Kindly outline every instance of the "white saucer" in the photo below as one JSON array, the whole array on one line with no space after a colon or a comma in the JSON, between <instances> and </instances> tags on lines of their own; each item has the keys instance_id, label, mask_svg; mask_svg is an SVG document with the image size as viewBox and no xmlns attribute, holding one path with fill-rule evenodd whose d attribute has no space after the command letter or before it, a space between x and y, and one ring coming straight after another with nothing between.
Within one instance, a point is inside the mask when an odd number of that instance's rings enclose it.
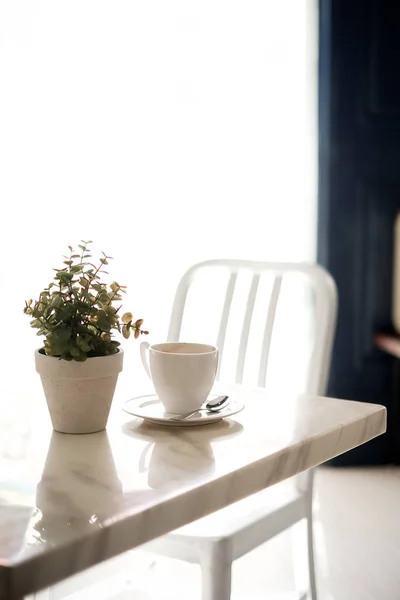
<instances>
[{"instance_id":1,"label":"white saucer","mask_svg":"<svg viewBox=\"0 0 400 600\"><path fill-rule=\"evenodd\" d=\"M235 401L230 401L226 407L217 413L207 413L204 411L194 415L185 420L179 421L170 421L171 417L178 416L165 412L163 405L155 394L150 394L133 398L125 402L123 406L123 410L128 413L141 418L151 423L176 427L185 427L211 424L238 413L243 410L245 404ZM210 394L208 401L219 396L218 394Z\"/></svg>"}]
</instances>

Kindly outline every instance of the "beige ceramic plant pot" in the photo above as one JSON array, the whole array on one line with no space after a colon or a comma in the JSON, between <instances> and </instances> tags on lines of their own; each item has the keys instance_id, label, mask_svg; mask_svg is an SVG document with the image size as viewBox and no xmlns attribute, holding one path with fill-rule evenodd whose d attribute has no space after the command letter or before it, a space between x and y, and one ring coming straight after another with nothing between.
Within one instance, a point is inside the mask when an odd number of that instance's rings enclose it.
<instances>
[{"instance_id":1,"label":"beige ceramic plant pot","mask_svg":"<svg viewBox=\"0 0 400 600\"><path fill-rule=\"evenodd\" d=\"M94 433L105 429L119 373L121 372L123 363L123 350L111 356L88 358L85 362L67 361L47 356L36 350L35 355L36 370L40 375L52 423L54 430L62 433L77 434Z\"/></svg>"}]
</instances>

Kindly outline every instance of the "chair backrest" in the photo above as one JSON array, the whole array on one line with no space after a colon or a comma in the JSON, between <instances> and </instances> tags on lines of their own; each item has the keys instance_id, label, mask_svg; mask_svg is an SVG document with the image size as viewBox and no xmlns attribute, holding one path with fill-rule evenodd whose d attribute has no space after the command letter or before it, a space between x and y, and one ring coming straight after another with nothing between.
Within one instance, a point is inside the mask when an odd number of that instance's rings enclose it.
<instances>
[{"instance_id":1,"label":"chair backrest","mask_svg":"<svg viewBox=\"0 0 400 600\"><path fill-rule=\"evenodd\" d=\"M291 275L300 275L308 281L313 291L313 306L315 310L315 329L313 349L309 362L305 389L303 391L311 395L325 395L328 382L332 347L336 323L337 305L337 296L336 285L328 272L318 265L302 263L276 263L229 259L221 259L207 261L193 265L183 276L178 286L173 306L168 335L168 341L179 341L187 298L189 290L200 273L207 269L221 269L227 272L226 286L216 342L220 352L220 366L224 355L227 328L237 285L238 276L241 271L251 272L251 281L247 291L247 300L242 321L236 361L235 383L242 384L250 331L253 324L254 309L259 289L260 278L267 273L272 276L269 299L264 315L262 343L259 355L257 385L265 388L269 360L271 341L282 284L285 277Z\"/></svg>"}]
</instances>

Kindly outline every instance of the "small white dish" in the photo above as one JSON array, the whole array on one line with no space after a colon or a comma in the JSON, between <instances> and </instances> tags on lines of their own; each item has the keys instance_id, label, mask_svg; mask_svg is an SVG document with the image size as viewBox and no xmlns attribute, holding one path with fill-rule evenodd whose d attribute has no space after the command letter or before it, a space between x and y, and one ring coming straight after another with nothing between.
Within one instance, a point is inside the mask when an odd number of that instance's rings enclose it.
<instances>
[{"instance_id":1,"label":"small white dish","mask_svg":"<svg viewBox=\"0 0 400 600\"><path fill-rule=\"evenodd\" d=\"M150 394L133 398L125 402L122 408L126 412L137 417L143 418L147 422L175 427L186 427L204 425L214 423L224 418L228 418L238 413L243 410L244 404L237 401L231 400L227 406L219 412L209 413L202 411L184 420L176 421L171 420L172 417L176 417L178 415L166 412L161 402L156 394ZM210 394L207 401L218 397L220 394Z\"/></svg>"}]
</instances>

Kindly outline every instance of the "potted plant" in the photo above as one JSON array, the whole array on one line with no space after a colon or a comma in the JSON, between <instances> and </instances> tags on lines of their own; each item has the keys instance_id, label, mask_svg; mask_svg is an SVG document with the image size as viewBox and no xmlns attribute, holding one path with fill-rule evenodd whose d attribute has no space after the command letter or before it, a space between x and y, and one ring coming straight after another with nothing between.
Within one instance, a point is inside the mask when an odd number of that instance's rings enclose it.
<instances>
[{"instance_id":1,"label":"potted plant","mask_svg":"<svg viewBox=\"0 0 400 600\"><path fill-rule=\"evenodd\" d=\"M40 293L38 301L29 300L25 304L24 313L31 317L31 327L38 329L37 335L44 337L44 346L35 351L36 370L40 375L53 427L57 431L64 433L92 433L105 429L119 373L123 364L123 351L118 340L113 339L114 332L118 332L128 339L132 332L135 338L149 332L142 330L143 319L133 320L132 313L126 312L120 317L122 295L127 289L116 282L107 285L101 278L107 273L104 269L111 257L103 253L97 264L93 263L89 246L93 242L83 241L77 253L70 245L61 269L55 269L54 281Z\"/></svg>"}]
</instances>

